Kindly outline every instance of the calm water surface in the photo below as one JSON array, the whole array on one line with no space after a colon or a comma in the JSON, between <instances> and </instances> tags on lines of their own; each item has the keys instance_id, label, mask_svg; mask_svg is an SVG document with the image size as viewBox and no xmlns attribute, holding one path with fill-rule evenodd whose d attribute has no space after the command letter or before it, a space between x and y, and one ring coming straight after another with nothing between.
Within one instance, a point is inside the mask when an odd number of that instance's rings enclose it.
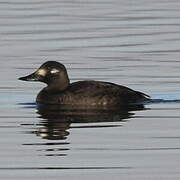
<instances>
[{"instance_id":1,"label":"calm water surface","mask_svg":"<svg viewBox=\"0 0 180 180\"><path fill-rule=\"evenodd\" d=\"M28 179L108 179L136 179L140 180L149 179L180 179L180 72L180 1L176 0L169 1L165 0L151 1L146 0L132 1L110 0L65 1L57 0L53 1L43 0L34 0L30 1L18 0L10 1L0 1L0 55L1 59L0 84L0 97L1 101L0 110L0 179L11 179L15 180ZM72 82L77 80L88 79L102 80L122 84L134 89L150 94L153 98L164 99L165 103L155 103L146 105L144 109L135 109L131 111L107 112L92 111L88 112L64 111L60 113L46 109L37 109L35 103L36 94L45 85L38 83L29 83L17 81L18 77L31 73L42 63L48 60L56 60L65 64Z\"/></svg>"}]
</instances>

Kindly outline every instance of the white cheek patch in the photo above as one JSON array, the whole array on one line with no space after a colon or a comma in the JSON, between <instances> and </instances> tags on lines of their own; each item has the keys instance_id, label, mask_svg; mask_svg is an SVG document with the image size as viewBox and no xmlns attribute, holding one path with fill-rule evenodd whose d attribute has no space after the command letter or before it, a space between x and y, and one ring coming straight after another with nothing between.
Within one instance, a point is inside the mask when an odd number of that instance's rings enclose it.
<instances>
[{"instance_id":1,"label":"white cheek patch","mask_svg":"<svg viewBox=\"0 0 180 180\"><path fill-rule=\"evenodd\" d=\"M41 76L45 76L47 72L47 71L43 69L39 69L37 72L37 74Z\"/></svg>"},{"instance_id":2,"label":"white cheek patch","mask_svg":"<svg viewBox=\"0 0 180 180\"><path fill-rule=\"evenodd\" d=\"M58 73L60 71L58 69L54 68L49 72L52 74Z\"/></svg>"}]
</instances>

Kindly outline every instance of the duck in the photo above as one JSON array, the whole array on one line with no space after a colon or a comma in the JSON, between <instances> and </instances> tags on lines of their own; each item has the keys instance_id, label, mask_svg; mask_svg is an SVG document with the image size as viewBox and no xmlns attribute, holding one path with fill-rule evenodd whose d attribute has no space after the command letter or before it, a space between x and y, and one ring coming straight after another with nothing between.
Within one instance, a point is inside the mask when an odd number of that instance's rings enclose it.
<instances>
[{"instance_id":1,"label":"duck","mask_svg":"<svg viewBox=\"0 0 180 180\"><path fill-rule=\"evenodd\" d=\"M76 107L89 107L93 108L100 107L108 107L106 108L125 106L133 104L142 103L150 100L150 96L146 94L115 83L100 81L91 80L87 80L79 81L71 83L70 82L66 67L63 64L56 61L47 61L40 66L35 72L29 75L19 78L19 80L26 81L37 81L45 83L47 86L42 89L38 94L36 100L37 104L52 105L70 105Z\"/></svg>"}]
</instances>

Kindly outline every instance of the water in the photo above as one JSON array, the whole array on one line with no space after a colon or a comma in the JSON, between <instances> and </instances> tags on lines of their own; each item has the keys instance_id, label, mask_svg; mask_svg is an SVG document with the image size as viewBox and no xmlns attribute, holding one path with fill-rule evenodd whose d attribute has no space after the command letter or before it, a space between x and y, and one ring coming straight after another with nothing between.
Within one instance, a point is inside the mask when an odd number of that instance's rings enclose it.
<instances>
[{"instance_id":1,"label":"water","mask_svg":"<svg viewBox=\"0 0 180 180\"><path fill-rule=\"evenodd\" d=\"M36 0L29 1L16 0L12 1L0 1L0 55L1 59L0 84L0 97L1 101L0 110L0 179L84 179L137 179L141 180L148 179L180 179L180 113L180 92L179 78L180 60L180 13L179 8L180 4L178 0L168 1L164 0L152 1L143 0L135 1L107 0L85 1L60 1ZM164 99L165 102L148 104L142 110L125 111L117 113L93 112L71 112L52 116L42 109L37 109L35 105L35 99L38 92L45 85L38 83L30 83L17 81L18 77L26 75L32 72L46 60L56 60L65 64L72 82L84 79L91 79L107 81L122 84L134 89L150 94L153 98Z\"/></svg>"}]
</instances>

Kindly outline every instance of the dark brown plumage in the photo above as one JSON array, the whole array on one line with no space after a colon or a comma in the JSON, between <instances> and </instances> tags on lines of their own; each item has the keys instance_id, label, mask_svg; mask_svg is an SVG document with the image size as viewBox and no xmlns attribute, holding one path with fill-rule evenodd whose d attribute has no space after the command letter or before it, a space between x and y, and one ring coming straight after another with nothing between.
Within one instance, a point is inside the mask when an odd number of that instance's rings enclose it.
<instances>
[{"instance_id":1,"label":"dark brown plumage","mask_svg":"<svg viewBox=\"0 0 180 180\"><path fill-rule=\"evenodd\" d=\"M118 85L113 83L97 81L81 81L70 83L65 66L60 63L53 61L48 61L41 66L36 72L28 76L19 78L20 80L31 81L40 81L46 83L48 86L41 90L37 97L36 101L41 104L55 104L76 106L87 107L116 107L124 105L128 105L136 103L141 103L150 99L148 95L131 89L124 86Z\"/></svg>"}]
</instances>

